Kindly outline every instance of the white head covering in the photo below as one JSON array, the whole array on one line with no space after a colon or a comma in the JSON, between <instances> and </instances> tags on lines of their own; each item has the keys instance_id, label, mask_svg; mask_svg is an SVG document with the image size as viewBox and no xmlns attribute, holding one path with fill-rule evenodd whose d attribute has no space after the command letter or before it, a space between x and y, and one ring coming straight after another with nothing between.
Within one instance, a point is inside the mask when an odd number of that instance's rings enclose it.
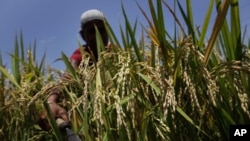
<instances>
[{"instance_id":1,"label":"white head covering","mask_svg":"<svg viewBox=\"0 0 250 141\"><path fill-rule=\"evenodd\" d=\"M81 27L85 26L83 25L90 21L93 20L104 20L105 18L104 14L100 11L96 9L92 9L90 10L89 10L85 12L81 15Z\"/></svg>"}]
</instances>

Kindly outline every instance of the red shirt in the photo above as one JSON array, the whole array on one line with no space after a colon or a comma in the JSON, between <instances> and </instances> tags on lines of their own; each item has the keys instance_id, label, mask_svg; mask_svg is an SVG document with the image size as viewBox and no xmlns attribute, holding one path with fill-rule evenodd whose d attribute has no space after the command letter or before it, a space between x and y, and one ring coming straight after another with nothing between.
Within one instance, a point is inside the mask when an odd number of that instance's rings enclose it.
<instances>
[{"instance_id":1,"label":"red shirt","mask_svg":"<svg viewBox=\"0 0 250 141\"><path fill-rule=\"evenodd\" d=\"M76 49L70 57L70 60L74 68L78 68L78 67L80 64L82 60L82 56L80 48L82 47L80 47ZM83 51L88 52L89 53L88 49L84 46L82 46Z\"/></svg>"},{"instance_id":2,"label":"red shirt","mask_svg":"<svg viewBox=\"0 0 250 141\"><path fill-rule=\"evenodd\" d=\"M77 48L70 57L70 61L72 62L74 67L78 67L80 63L82 60L82 55L80 49L82 47L78 48ZM87 45L84 45L82 46L83 50L84 51L88 53L89 53L91 52L87 49L89 48L84 47ZM111 44L107 44L109 45L105 48L108 50L110 50Z\"/></svg>"},{"instance_id":3,"label":"red shirt","mask_svg":"<svg viewBox=\"0 0 250 141\"><path fill-rule=\"evenodd\" d=\"M81 51L80 53L80 48L76 49L73 53L70 58L71 62L73 60L80 61L81 63L82 58Z\"/></svg>"}]
</instances>

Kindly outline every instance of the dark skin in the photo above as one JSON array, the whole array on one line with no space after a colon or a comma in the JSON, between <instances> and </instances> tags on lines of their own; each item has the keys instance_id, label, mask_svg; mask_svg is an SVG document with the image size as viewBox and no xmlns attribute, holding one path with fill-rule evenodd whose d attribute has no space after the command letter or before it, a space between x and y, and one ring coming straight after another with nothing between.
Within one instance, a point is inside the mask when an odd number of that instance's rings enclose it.
<instances>
[{"instance_id":1,"label":"dark skin","mask_svg":"<svg viewBox=\"0 0 250 141\"><path fill-rule=\"evenodd\" d=\"M86 51L88 51L93 54L94 59L97 61L98 59L96 37L95 30L95 26L97 27L101 35L103 43L106 47L108 44L108 36L106 31L104 25L103 21L99 20L93 20L86 23L79 32L83 40L85 40L87 49L90 49ZM47 100L49 104L50 109L55 118L60 118L67 122L69 122L69 117L68 119L67 111L59 105L58 106L59 97L60 99L60 94L53 94L49 96ZM76 60L71 60L71 63L73 67L77 69L79 66L80 62Z\"/></svg>"},{"instance_id":2,"label":"dark skin","mask_svg":"<svg viewBox=\"0 0 250 141\"><path fill-rule=\"evenodd\" d=\"M104 46L108 46L108 36L105 29L103 22L104 21L98 20L93 20L85 24L79 32L83 40L85 40L86 44L86 51L93 55L95 61L98 60L98 57L96 41L95 36L96 38L95 31L95 26L97 27L99 32L100 32ZM71 60L72 66L77 69L80 63L78 60Z\"/></svg>"}]
</instances>

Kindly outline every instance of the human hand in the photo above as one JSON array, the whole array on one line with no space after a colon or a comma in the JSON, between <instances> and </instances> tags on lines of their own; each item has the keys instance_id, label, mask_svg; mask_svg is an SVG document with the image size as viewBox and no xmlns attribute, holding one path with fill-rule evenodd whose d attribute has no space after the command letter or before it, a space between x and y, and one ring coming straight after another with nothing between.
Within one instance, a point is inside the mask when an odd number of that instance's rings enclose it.
<instances>
[{"instance_id":1,"label":"human hand","mask_svg":"<svg viewBox=\"0 0 250 141\"><path fill-rule=\"evenodd\" d=\"M60 118L66 122L69 122L69 117L68 119L67 111L65 109L58 105L59 104L53 101L51 103L50 101L48 102L52 115L56 118L54 119Z\"/></svg>"},{"instance_id":2,"label":"human hand","mask_svg":"<svg viewBox=\"0 0 250 141\"><path fill-rule=\"evenodd\" d=\"M57 99L58 101L58 96L56 95L52 95L46 100L48 101L48 105L50 109L52 116L54 116L55 119L60 118L64 120L65 122L69 122L69 117L68 119L67 111L59 105L58 106ZM40 113L38 120L38 124L43 130L47 131L51 128L47 118L47 116L46 112L41 112L43 113Z\"/></svg>"},{"instance_id":3,"label":"human hand","mask_svg":"<svg viewBox=\"0 0 250 141\"><path fill-rule=\"evenodd\" d=\"M49 106L52 116L54 116L56 120L57 119L59 118L62 119L67 123L69 123L69 119L67 115L67 111L65 109L58 105L58 103L54 102L48 102ZM46 112L43 112L39 114L38 123L38 124L43 130L47 131L51 129L50 125L48 121Z\"/></svg>"}]
</instances>

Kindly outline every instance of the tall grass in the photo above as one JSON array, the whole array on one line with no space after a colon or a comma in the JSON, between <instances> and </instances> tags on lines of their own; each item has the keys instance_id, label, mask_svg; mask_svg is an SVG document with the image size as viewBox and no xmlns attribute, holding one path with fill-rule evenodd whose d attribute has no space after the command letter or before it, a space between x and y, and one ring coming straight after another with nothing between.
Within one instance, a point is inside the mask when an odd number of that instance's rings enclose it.
<instances>
[{"instance_id":1,"label":"tall grass","mask_svg":"<svg viewBox=\"0 0 250 141\"><path fill-rule=\"evenodd\" d=\"M61 140L62 136L55 125L51 116L47 116L53 128L49 131L43 131L37 124L37 118L40 113L50 113L45 100L51 89L58 87L64 92L64 99L60 104L66 108L71 119L72 129L87 141L98 140L110 141L121 140L149 140L161 141L170 140L229 140L229 125L250 123L249 102L249 75L250 71L249 56L249 44L244 44L244 39L241 32L238 1L234 0L215 1L211 0L201 30L197 29L194 25L192 10L192 3L188 0L185 5L176 0L174 9L170 7L166 1L156 0L158 1L147 0L151 15L146 15L142 7L138 6L150 26L142 25L144 30L139 43L135 35L137 31L137 23L131 24L126 14L126 10L122 7L125 23L125 27L120 28L122 39L120 43L108 22L106 26L112 45L112 51L105 51L98 32L97 31L99 60L96 64L88 65L89 58L84 58L78 70L73 70L66 56L61 54L70 77L65 81L56 79L60 74L49 69L45 72L44 57L40 63L36 62L35 52L31 52L31 48L26 52L28 59L24 58L25 54L22 35L17 39L13 54L11 54L13 72L8 72L1 62L0 73L1 80L0 85L1 114L0 140ZM165 25L164 7L173 15L176 24L175 29L175 35L171 35ZM208 35L208 27L212 11L215 5L218 11L213 30L210 35ZM176 8L181 12L182 17L176 17ZM180 24L181 19L185 21L185 25ZM184 36L176 35L181 31ZM209 41L204 39L209 36Z\"/></svg>"},{"instance_id":2,"label":"tall grass","mask_svg":"<svg viewBox=\"0 0 250 141\"><path fill-rule=\"evenodd\" d=\"M0 72L1 80L1 87L0 85L1 93L1 104L0 115L1 125L0 136L0 140L36 140L42 136L46 132L40 130L40 127L36 124L39 114L43 110L42 99L38 100L34 102L29 106L28 105L32 99L41 89L51 78L49 78L49 73L45 74L45 68L44 64L45 58L45 53L43 56L40 61L41 62L36 62L36 44L34 43L33 47L30 46L26 49L24 46L22 34L20 34L20 39L16 36L15 40L15 44L13 53L9 54L12 61L11 64L7 64L12 68L10 72L2 63L2 57L1 60Z\"/></svg>"}]
</instances>

